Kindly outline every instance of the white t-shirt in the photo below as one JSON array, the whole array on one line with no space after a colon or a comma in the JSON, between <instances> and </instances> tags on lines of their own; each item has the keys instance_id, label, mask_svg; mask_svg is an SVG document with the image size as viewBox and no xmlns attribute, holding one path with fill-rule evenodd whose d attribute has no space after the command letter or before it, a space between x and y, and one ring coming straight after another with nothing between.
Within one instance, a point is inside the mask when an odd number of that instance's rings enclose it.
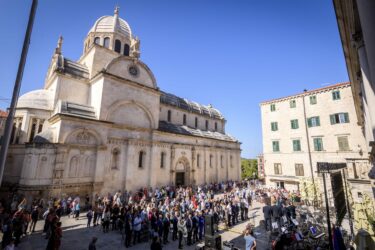
<instances>
[{"instance_id":1,"label":"white t-shirt","mask_svg":"<svg viewBox=\"0 0 375 250\"><path fill-rule=\"evenodd\" d=\"M137 217L134 219L133 228L135 231L139 231L141 230L141 226L142 220L140 217Z\"/></svg>"}]
</instances>

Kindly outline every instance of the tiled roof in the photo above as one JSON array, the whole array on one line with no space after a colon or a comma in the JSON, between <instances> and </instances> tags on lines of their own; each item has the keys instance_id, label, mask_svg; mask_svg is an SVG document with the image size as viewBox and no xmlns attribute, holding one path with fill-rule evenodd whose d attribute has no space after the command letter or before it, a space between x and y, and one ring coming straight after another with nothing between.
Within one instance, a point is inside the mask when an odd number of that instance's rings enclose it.
<instances>
[{"instance_id":1,"label":"tiled roof","mask_svg":"<svg viewBox=\"0 0 375 250\"><path fill-rule=\"evenodd\" d=\"M316 89L293 95L288 96L274 99L269 100L261 102L260 104L264 104L271 103L288 99L298 97L305 95L307 95L316 94L316 93L325 91L341 87L352 84L349 82L342 82L344 83L339 83L321 88Z\"/></svg>"},{"instance_id":2,"label":"tiled roof","mask_svg":"<svg viewBox=\"0 0 375 250\"><path fill-rule=\"evenodd\" d=\"M6 111L0 110L0 117L5 118L9 115L8 114Z\"/></svg>"},{"instance_id":3,"label":"tiled roof","mask_svg":"<svg viewBox=\"0 0 375 250\"><path fill-rule=\"evenodd\" d=\"M177 96L172 94L161 91L160 102L163 104L165 104L180 108L190 112L196 113L205 116L216 119L224 119L223 115L216 109L211 106L212 105L206 106L202 105Z\"/></svg>"},{"instance_id":4,"label":"tiled roof","mask_svg":"<svg viewBox=\"0 0 375 250\"><path fill-rule=\"evenodd\" d=\"M159 121L159 131L171 133L191 136L195 136L226 141L234 142L238 142L239 141L235 138L229 135L211 131L204 131L197 129L195 129L185 126L173 124L165 121Z\"/></svg>"}]
</instances>

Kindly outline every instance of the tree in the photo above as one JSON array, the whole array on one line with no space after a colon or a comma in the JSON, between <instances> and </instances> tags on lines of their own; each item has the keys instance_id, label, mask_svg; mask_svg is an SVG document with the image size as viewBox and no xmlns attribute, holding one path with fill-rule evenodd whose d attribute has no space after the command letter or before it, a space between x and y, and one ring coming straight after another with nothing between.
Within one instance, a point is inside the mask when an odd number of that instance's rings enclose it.
<instances>
[{"instance_id":1,"label":"tree","mask_svg":"<svg viewBox=\"0 0 375 250\"><path fill-rule=\"evenodd\" d=\"M256 159L246 159L242 158L241 161L241 175L242 179L251 178L258 178L258 173L257 164L258 164ZM255 176L254 174L255 172Z\"/></svg>"}]
</instances>

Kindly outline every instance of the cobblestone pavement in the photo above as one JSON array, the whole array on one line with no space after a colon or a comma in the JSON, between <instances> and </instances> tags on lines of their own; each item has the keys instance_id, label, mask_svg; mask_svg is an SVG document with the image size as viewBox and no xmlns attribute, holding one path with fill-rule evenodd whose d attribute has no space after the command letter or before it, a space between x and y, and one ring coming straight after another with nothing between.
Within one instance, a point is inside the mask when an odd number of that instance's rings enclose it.
<instances>
[{"instance_id":1,"label":"cobblestone pavement","mask_svg":"<svg viewBox=\"0 0 375 250\"><path fill-rule=\"evenodd\" d=\"M81 217L77 220L65 216L61 219L63 231L61 250L79 250L83 249L87 250L90 241L94 236L98 237L97 245L97 249L110 250L125 249L121 234L117 231L111 231L108 233L104 233L101 231L101 227L86 228L86 222L85 213L82 213ZM255 225L254 232L255 236L257 239L257 249L262 250L269 249L268 239L268 235L259 224L260 220L263 220L263 215L261 209L261 204L255 202L252 209L249 212L250 219L227 230L219 226L219 232L223 241L233 241L238 249L244 249L245 243L242 233L248 223ZM47 241L42 235L41 233L44 223L43 221L38 221L36 228L36 232L23 238L19 247L20 250L33 250L46 249ZM140 249L145 250L150 249L150 242L138 244L128 249ZM170 250L178 249L178 241L175 241L163 246L163 249ZM186 246L185 244L184 249L195 249L195 246Z\"/></svg>"}]
</instances>

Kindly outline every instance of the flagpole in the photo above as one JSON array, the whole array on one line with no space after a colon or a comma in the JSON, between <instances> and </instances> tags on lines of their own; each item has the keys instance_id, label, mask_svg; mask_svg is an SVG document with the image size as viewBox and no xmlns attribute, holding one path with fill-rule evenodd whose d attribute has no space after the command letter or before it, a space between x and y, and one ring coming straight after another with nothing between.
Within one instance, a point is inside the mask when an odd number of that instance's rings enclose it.
<instances>
[{"instance_id":1,"label":"flagpole","mask_svg":"<svg viewBox=\"0 0 375 250\"><path fill-rule=\"evenodd\" d=\"M26 61L32 30L36 12L38 0L32 0L32 3L29 15L29 18L26 33L24 39L23 45L16 78L13 91L12 98L4 131L4 135L2 139L2 143L0 153L0 186L2 183L3 175L6 161L9 144L13 126L13 122L17 103L21 86L22 79Z\"/></svg>"}]
</instances>

